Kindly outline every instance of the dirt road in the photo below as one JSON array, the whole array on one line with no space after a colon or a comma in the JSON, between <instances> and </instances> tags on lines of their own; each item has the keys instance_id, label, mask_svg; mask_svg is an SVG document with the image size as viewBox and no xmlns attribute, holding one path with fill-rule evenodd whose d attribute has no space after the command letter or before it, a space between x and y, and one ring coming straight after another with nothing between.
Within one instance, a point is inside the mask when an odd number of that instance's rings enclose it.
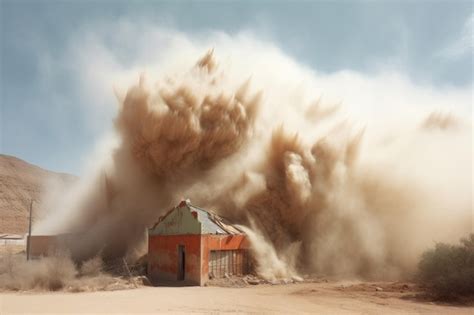
<instances>
[{"instance_id":1,"label":"dirt road","mask_svg":"<svg viewBox=\"0 0 474 315\"><path fill-rule=\"evenodd\" d=\"M321 313L330 314L419 314L423 313L440 314L474 314L474 307L447 306L417 302L389 292L373 292L369 290L361 290L359 286L355 286L338 283L302 283L287 285L263 285L240 288L200 287L143 287L139 289L107 292L71 293L0 293L0 314L31 313L135 313L210 314L232 313L271 314L275 313L288 314Z\"/></svg>"}]
</instances>

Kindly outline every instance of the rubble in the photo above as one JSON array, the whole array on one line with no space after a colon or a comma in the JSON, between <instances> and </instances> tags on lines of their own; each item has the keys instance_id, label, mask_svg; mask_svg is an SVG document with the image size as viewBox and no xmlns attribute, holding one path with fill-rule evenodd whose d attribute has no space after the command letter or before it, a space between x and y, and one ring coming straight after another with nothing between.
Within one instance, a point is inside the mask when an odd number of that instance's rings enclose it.
<instances>
[{"instance_id":1,"label":"rubble","mask_svg":"<svg viewBox=\"0 0 474 315\"><path fill-rule=\"evenodd\" d=\"M307 276L301 277L295 276L291 278L277 279L268 280L254 274L248 274L243 276L239 276L230 274L225 274L223 278L211 278L208 285L212 286L235 287L253 286L260 285L288 285L298 283L308 283L323 282L323 280L320 281L314 278L311 278Z\"/></svg>"}]
</instances>

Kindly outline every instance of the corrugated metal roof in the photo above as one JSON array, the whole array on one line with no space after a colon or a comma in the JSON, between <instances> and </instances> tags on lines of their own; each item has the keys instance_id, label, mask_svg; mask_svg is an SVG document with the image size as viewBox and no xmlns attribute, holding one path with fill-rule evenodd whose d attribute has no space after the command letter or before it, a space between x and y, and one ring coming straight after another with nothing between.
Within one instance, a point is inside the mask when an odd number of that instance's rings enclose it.
<instances>
[{"instance_id":1,"label":"corrugated metal roof","mask_svg":"<svg viewBox=\"0 0 474 315\"><path fill-rule=\"evenodd\" d=\"M24 235L12 234L0 234L0 239L5 240L21 240L25 238L25 236Z\"/></svg>"},{"instance_id":2,"label":"corrugated metal roof","mask_svg":"<svg viewBox=\"0 0 474 315\"><path fill-rule=\"evenodd\" d=\"M152 230L156 228L158 224L164 220L171 213L178 208L184 207L188 208L190 212L197 212L197 219L201 224L201 234L218 234L231 235L244 234L244 232L234 225L230 224L228 220L210 211L201 208L191 204L190 200L188 199L182 201L179 205L167 212L164 216L160 217L153 227Z\"/></svg>"},{"instance_id":3,"label":"corrugated metal roof","mask_svg":"<svg viewBox=\"0 0 474 315\"><path fill-rule=\"evenodd\" d=\"M202 234L244 234L244 232L239 229L235 226L231 224L224 218L212 212L203 209L193 205L187 200L186 203L188 207L189 207L191 211L196 211L198 215L198 219L202 225Z\"/></svg>"}]
</instances>

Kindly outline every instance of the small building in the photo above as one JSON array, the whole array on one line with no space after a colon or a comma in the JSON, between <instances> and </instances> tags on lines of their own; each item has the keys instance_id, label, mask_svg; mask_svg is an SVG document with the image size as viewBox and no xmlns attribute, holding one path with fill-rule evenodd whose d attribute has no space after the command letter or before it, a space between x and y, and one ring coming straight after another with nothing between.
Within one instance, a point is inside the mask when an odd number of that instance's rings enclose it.
<instances>
[{"instance_id":1,"label":"small building","mask_svg":"<svg viewBox=\"0 0 474 315\"><path fill-rule=\"evenodd\" d=\"M38 258L52 256L61 256L65 255L70 257L74 262L81 262L96 255L104 244L97 242L93 242L93 235L88 235L85 233L60 233L62 234L42 235L36 235L26 236L29 243L30 258Z\"/></svg>"},{"instance_id":2,"label":"small building","mask_svg":"<svg viewBox=\"0 0 474 315\"><path fill-rule=\"evenodd\" d=\"M59 255L63 254L67 255L71 254L71 250L76 247L72 245L76 244L74 241L79 236L69 233L62 233L64 234L44 235L35 235L27 236L27 240L29 241L29 249L31 258L36 258Z\"/></svg>"},{"instance_id":3,"label":"small building","mask_svg":"<svg viewBox=\"0 0 474 315\"><path fill-rule=\"evenodd\" d=\"M27 236L27 240L29 243L29 249L30 253L29 254L31 258L37 258L49 256L57 253L60 247L62 249L64 245L62 244L61 235L33 235Z\"/></svg>"},{"instance_id":4,"label":"small building","mask_svg":"<svg viewBox=\"0 0 474 315\"><path fill-rule=\"evenodd\" d=\"M160 218L156 224L149 230L148 243L148 275L151 280L158 283L166 283L178 281L183 284L198 285L203 285L211 278L219 278L227 275L241 275L249 273L249 265L248 242L245 233L236 226L229 224L227 220L213 213L192 205L189 200L185 200Z\"/></svg>"}]
</instances>

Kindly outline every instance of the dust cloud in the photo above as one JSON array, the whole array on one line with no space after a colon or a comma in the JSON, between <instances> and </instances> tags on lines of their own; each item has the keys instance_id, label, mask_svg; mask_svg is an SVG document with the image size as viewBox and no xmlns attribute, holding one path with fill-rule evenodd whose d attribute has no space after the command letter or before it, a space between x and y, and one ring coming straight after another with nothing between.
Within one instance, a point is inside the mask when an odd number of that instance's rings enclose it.
<instances>
[{"instance_id":1,"label":"dust cloud","mask_svg":"<svg viewBox=\"0 0 474 315\"><path fill-rule=\"evenodd\" d=\"M236 71L225 62L220 65L212 50L185 70L173 72L152 83L144 76L121 97L115 124L114 140L110 150L104 150L93 172L55 204L53 213L36 227L36 233L72 232L81 234L75 254L90 258L100 252L105 258L126 257L133 259L143 254L146 231L165 212L184 198L190 198L193 203L213 210L247 229L257 261L257 271L267 279L295 277L304 273L316 273L373 278L391 278L406 275L412 271L422 251L433 242L455 240L472 230L472 155L472 123L450 113L439 112L437 108L424 108L413 122L398 124L396 128L373 128L351 117L343 104L322 99L320 95L310 96L298 86L300 80L269 66ZM284 84L267 84L265 77L282 76Z\"/></svg>"}]
</instances>

